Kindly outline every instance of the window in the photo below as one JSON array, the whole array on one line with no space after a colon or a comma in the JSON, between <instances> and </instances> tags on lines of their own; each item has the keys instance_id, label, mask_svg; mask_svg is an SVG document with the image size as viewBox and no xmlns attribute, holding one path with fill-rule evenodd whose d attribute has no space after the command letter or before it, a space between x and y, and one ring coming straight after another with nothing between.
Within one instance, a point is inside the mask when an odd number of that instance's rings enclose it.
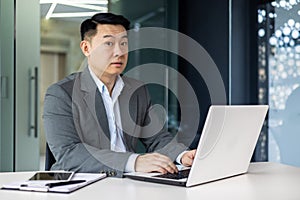
<instances>
[{"instance_id":1,"label":"window","mask_svg":"<svg viewBox=\"0 0 300 200\"><path fill-rule=\"evenodd\" d=\"M260 103L267 103L270 105L268 126L268 155L269 161L280 162L296 166L300 166L300 110L299 102L300 98L300 39L299 35L300 27L300 0L279 0L265 3L258 6L258 55L259 77L259 97Z\"/></svg>"}]
</instances>

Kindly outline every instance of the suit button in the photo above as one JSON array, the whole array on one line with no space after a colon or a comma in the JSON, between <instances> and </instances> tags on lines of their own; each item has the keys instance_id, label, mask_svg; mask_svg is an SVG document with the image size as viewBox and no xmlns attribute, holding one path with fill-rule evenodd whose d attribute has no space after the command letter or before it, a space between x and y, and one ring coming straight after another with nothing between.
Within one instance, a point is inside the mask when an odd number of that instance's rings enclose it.
<instances>
[{"instance_id":1,"label":"suit button","mask_svg":"<svg viewBox=\"0 0 300 200\"><path fill-rule=\"evenodd\" d=\"M108 174L108 176L113 176L113 171L109 171Z\"/></svg>"}]
</instances>

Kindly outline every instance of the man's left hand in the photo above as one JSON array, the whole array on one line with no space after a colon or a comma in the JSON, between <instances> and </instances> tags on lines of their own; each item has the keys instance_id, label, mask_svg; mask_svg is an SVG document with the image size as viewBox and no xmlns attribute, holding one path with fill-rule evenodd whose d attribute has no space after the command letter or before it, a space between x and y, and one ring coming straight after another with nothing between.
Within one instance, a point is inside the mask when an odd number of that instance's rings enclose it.
<instances>
[{"instance_id":1,"label":"man's left hand","mask_svg":"<svg viewBox=\"0 0 300 200\"><path fill-rule=\"evenodd\" d=\"M193 162L195 156L196 150L195 148L194 150L186 151L188 152L184 153L181 159L181 163L185 166L191 166Z\"/></svg>"}]
</instances>

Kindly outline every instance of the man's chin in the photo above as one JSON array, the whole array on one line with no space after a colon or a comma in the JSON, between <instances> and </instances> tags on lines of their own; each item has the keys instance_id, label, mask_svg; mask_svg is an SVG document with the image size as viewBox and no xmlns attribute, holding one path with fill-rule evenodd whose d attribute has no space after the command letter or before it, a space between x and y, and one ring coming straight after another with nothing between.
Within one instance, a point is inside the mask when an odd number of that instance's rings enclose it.
<instances>
[{"instance_id":1,"label":"man's chin","mask_svg":"<svg viewBox=\"0 0 300 200\"><path fill-rule=\"evenodd\" d=\"M116 76L120 75L121 73L122 75L123 70L115 70L113 71L107 71L103 73L103 75Z\"/></svg>"},{"instance_id":2,"label":"man's chin","mask_svg":"<svg viewBox=\"0 0 300 200\"><path fill-rule=\"evenodd\" d=\"M116 74L121 74L124 70L126 68L122 67L111 67L106 70L107 73Z\"/></svg>"}]
</instances>

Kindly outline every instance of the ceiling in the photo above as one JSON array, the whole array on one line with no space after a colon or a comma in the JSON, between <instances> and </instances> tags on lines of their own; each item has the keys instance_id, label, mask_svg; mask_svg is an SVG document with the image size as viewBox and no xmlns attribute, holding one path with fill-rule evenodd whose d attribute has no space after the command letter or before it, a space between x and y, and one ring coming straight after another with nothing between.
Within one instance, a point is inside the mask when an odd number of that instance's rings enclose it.
<instances>
[{"instance_id":1,"label":"ceiling","mask_svg":"<svg viewBox=\"0 0 300 200\"><path fill-rule=\"evenodd\" d=\"M82 20L95 14L96 13L103 12L107 12L108 10L108 0L40 0L40 5L41 17L46 19L50 19L50 18L54 19L70 21L82 21Z\"/></svg>"},{"instance_id":2,"label":"ceiling","mask_svg":"<svg viewBox=\"0 0 300 200\"><path fill-rule=\"evenodd\" d=\"M132 23L146 21L151 18L153 20L158 15L163 14L164 10L165 0L151 0L151 3L145 3L150 1L148 0L40 0L41 18L52 18L57 20L74 21L81 22L85 19L99 12L112 12L117 14L121 14L128 18Z\"/></svg>"}]
</instances>

